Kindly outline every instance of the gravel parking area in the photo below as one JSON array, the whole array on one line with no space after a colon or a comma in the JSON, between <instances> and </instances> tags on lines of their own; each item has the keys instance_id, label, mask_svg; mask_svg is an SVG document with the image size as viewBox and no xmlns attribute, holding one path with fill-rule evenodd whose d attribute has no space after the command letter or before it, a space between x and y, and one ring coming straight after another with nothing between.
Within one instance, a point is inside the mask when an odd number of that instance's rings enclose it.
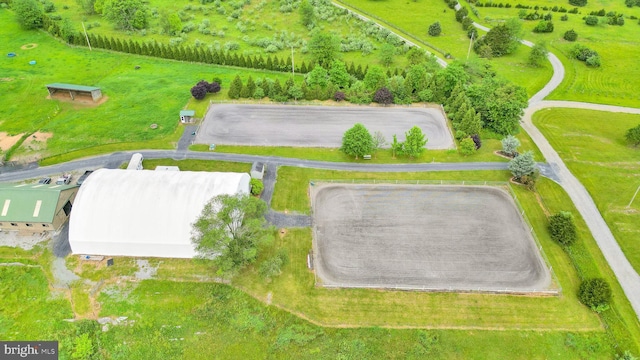
<instances>
[{"instance_id":1,"label":"gravel parking area","mask_svg":"<svg viewBox=\"0 0 640 360\"><path fill-rule=\"evenodd\" d=\"M314 227L314 263L319 283L329 286L397 288L437 290L534 292L547 290L551 284L550 274L510 194L499 187L480 186L337 184L317 184L311 187Z\"/></svg>"},{"instance_id":2,"label":"gravel parking area","mask_svg":"<svg viewBox=\"0 0 640 360\"><path fill-rule=\"evenodd\" d=\"M372 134L379 130L389 143L392 139L393 135L397 135L399 141L403 141L405 132L415 125L420 127L428 139L426 149L445 149L454 147L453 139L442 114L439 110L431 108L378 107L330 106L256 105L219 104L212 106L198 132L194 143L263 146L325 147L340 148L343 134L356 123L363 123Z\"/></svg>"}]
</instances>

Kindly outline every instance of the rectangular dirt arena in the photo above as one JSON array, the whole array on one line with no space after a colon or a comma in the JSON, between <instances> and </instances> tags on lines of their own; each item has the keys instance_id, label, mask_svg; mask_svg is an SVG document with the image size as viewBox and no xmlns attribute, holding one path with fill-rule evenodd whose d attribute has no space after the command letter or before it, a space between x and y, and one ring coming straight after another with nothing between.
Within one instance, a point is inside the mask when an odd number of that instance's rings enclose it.
<instances>
[{"instance_id":1,"label":"rectangular dirt arena","mask_svg":"<svg viewBox=\"0 0 640 360\"><path fill-rule=\"evenodd\" d=\"M337 184L316 183L311 189L314 229L314 266L319 283L325 286L421 289L428 290L536 292L548 290L551 285L551 277L533 238L507 189L490 186Z\"/></svg>"},{"instance_id":2,"label":"rectangular dirt arena","mask_svg":"<svg viewBox=\"0 0 640 360\"><path fill-rule=\"evenodd\" d=\"M388 142L392 142L392 138L395 133L399 141L404 141L406 132L414 126L420 127L428 140L425 148L430 149L443 149L454 148L453 138L441 110L433 108L408 107L340 106L264 105L214 104L207 113L204 120L197 133L195 143L258 146L324 147L335 148L341 147L343 134L357 123L361 123L373 134L379 130Z\"/></svg>"}]
</instances>

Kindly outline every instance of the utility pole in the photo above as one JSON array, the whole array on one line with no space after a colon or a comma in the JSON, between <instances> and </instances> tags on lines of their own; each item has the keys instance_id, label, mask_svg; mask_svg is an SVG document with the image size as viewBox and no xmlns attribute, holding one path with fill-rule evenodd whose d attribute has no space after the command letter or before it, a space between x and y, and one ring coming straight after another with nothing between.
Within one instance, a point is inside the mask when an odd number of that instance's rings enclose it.
<instances>
[{"instance_id":1,"label":"utility pole","mask_svg":"<svg viewBox=\"0 0 640 360\"><path fill-rule=\"evenodd\" d=\"M292 67L292 76L295 77L295 73L294 60L294 55L293 46L291 46L291 51Z\"/></svg>"},{"instance_id":2,"label":"utility pole","mask_svg":"<svg viewBox=\"0 0 640 360\"><path fill-rule=\"evenodd\" d=\"M471 35L470 44L468 49L467 60L468 61L470 54L471 49L474 37L475 32L472 32Z\"/></svg>"},{"instance_id":3,"label":"utility pole","mask_svg":"<svg viewBox=\"0 0 640 360\"><path fill-rule=\"evenodd\" d=\"M90 50L91 52L92 50L91 45L89 40L88 37L85 26L84 27L84 22L80 22L82 23L82 25L84 32L87 43Z\"/></svg>"}]
</instances>

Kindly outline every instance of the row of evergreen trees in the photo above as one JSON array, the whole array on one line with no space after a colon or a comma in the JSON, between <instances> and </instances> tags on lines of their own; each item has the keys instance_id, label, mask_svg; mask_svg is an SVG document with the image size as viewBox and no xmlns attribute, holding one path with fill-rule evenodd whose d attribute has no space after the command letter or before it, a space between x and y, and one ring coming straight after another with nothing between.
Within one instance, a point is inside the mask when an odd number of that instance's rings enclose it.
<instances>
[{"instance_id":1,"label":"row of evergreen trees","mask_svg":"<svg viewBox=\"0 0 640 360\"><path fill-rule=\"evenodd\" d=\"M224 65L284 72L291 72L292 61L290 57L284 59L274 55L265 57L262 55L246 56L226 51L213 49L209 47L181 46L172 46L154 41L141 43L136 41L103 36L89 33L88 39L92 47L127 53L169 59L218 65ZM61 38L69 44L80 46L87 46L87 40L83 33L65 29L64 22L56 21L45 15L43 19L43 28L54 36ZM347 72L360 80L364 79L368 66L364 68L351 62L347 68ZM315 67L313 63L308 64L304 61L297 65L294 72L307 74ZM394 73L400 73L397 68Z\"/></svg>"}]
</instances>

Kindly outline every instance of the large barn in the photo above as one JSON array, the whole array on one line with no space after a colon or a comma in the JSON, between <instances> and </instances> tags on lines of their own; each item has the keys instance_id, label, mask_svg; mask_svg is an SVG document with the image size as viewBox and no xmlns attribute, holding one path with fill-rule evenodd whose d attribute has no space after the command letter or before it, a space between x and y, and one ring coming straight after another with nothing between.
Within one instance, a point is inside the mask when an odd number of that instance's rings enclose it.
<instances>
[{"instance_id":1,"label":"large barn","mask_svg":"<svg viewBox=\"0 0 640 360\"><path fill-rule=\"evenodd\" d=\"M191 240L191 224L197 219L205 205L211 198L221 194L249 194L250 175L243 173L152 171L146 170L136 171L101 169L94 172L83 184L76 197L70 221L69 236L70 245L74 254L153 257L191 258L196 255Z\"/></svg>"}]
</instances>

